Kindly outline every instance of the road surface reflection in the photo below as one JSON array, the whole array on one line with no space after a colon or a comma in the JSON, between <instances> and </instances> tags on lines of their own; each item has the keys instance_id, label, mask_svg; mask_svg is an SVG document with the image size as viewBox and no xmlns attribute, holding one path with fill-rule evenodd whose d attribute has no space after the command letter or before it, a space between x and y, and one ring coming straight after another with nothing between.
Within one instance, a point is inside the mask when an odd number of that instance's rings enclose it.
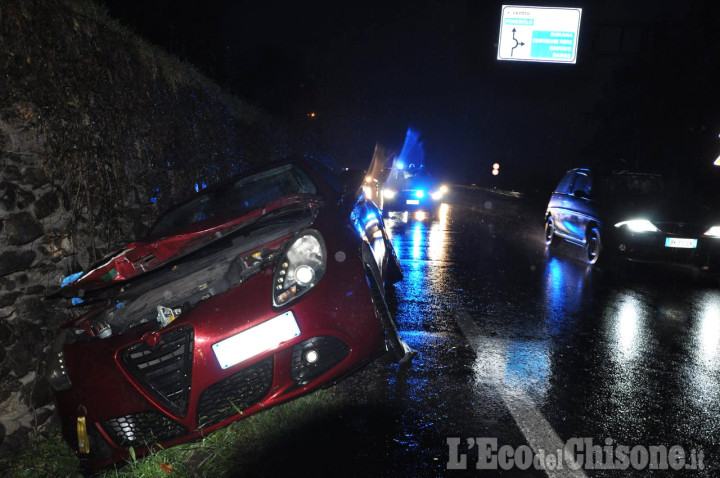
<instances>
[{"instance_id":1,"label":"road surface reflection","mask_svg":"<svg viewBox=\"0 0 720 478\"><path fill-rule=\"evenodd\" d=\"M681 445L717 451L720 433L720 291L652 267L629 280L619 282L571 257L546 253L540 227L535 235L517 223L488 217L456 207L446 207L439 216L418 220L410 214L394 214L386 221L406 278L396 286L398 325L402 336L421 353L402 388L405 398L417 406L416 415L426 414L433 424L455 406L450 397L441 395L452 366L438 362L440 353L469 342L458 334L457 315L466 316L475 326L473 377L477 403L504 403L512 412L507 400L530 400L565 441L573 436L608 437L627 443ZM499 394L506 402L499 402L491 395ZM391 389L397 385L391 375ZM435 404L430 412L427 403Z\"/></svg>"}]
</instances>

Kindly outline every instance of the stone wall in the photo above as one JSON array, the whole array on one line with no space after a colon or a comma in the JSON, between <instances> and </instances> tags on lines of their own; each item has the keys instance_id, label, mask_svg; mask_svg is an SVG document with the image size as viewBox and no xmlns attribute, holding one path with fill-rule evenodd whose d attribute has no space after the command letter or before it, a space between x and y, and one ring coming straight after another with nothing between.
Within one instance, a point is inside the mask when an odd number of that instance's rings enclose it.
<instances>
[{"instance_id":1,"label":"stone wall","mask_svg":"<svg viewBox=\"0 0 720 478\"><path fill-rule=\"evenodd\" d=\"M287 134L259 111L230 96L193 69L135 36L112 20L91 2L75 0L6 0L0 3L0 66L5 84L0 90L0 457L41 433L53 422L54 410L51 391L44 377L44 357L57 326L79 312L61 300L44 300L46 295L59 287L62 277L86 268L107 253L143 234L162 207L193 190L196 182L210 184L257 163L279 159L293 150Z\"/></svg>"},{"instance_id":2,"label":"stone wall","mask_svg":"<svg viewBox=\"0 0 720 478\"><path fill-rule=\"evenodd\" d=\"M41 130L19 114L13 117L5 112L0 119L0 438L0 453L21 446L32 434L41 430L53 413L51 390L43 377L43 356L52 338L54 327L70 317L64 305L44 300L45 295L59 285L59 281L65 273L79 267L79 257L88 262L88 254L77 254L77 241L83 242L82 234L70 235L67 227L70 211L68 200L61 187L43 167L40 152L44 150L45 139Z\"/></svg>"}]
</instances>

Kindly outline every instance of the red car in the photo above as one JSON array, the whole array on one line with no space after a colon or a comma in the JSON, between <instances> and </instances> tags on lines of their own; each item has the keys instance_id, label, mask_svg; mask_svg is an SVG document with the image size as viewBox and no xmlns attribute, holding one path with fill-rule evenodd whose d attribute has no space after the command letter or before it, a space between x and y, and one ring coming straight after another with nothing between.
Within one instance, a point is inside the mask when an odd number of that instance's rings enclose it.
<instances>
[{"instance_id":1,"label":"red car","mask_svg":"<svg viewBox=\"0 0 720 478\"><path fill-rule=\"evenodd\" d=\"M400 340L384 298L384 286L402 278L402 273L377 206L356 193L344 195L332 172L314 161L298 160L268 166L201 193L163 215L145 239L129 245L92 268L57 293L98 307L59 329L46 374L54 389L64 437L87 467L98 468L129 457L129 446L140 456L158 445L166 447L193 440L239 419L333 383L389 350L400 361L411 359L413 352Z\"/></svg>"}]
</instances>

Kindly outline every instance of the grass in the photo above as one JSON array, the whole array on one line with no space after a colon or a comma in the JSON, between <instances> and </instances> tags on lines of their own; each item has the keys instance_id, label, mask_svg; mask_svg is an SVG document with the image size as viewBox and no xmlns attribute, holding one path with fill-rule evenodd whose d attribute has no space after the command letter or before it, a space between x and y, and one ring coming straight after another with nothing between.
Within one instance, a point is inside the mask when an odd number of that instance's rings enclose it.
<instances>
[{"instance_id":1,"label":"grass","mask_svg":"<svg viewBox=\"0 0 720 478\"><path fill-rule=\"evenodd\" d=\"M63 440L58 429L47 438L42 438L30 443L23 451L8 456L8 468L0 472L3 476L23 478L48 477L68 477L83 476L78 471L78 461L74 454Z\"/></svg>"},{"instance_id":2,"label":"grass","mask_svg":"<svg viewBox=\"0 0 720 478\"><path fill-rule=\"evenodd\" d=\"M256 414L206 436L202 440L156 451L142 458L132 456L127 465L102 471L98 476L111 478L189 477L216 477L230 474L266 445L297 429L310 424L313 420L327 415L337 409L341 398L329 390L322 390ZM34 442L25 450L8 457L8 469L2 471L3 476L23 478L48 477L83 477L79 462L62 438L58 428L48 437Z\"/></svg>"}]
</instances>

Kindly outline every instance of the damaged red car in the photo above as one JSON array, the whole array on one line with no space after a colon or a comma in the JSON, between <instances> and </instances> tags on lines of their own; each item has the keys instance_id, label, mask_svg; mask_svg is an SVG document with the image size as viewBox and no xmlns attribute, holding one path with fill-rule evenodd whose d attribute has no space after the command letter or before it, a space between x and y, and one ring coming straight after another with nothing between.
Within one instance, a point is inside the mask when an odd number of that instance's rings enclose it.
<instances>
[{"instance_id":1,"label":"damaged red car","mask_svg":"<svg viewBox=\"0 0 720 478\"><path fill-rule=\"evenodd\" d=\"M64 436L85 467L98 468L128 458L130 447L139 456L158 446L167 447L193 440L239 419L333 383L389 350L401 362L413 354L400 339L384 298L384 286L402 279L402 273L377 206L352 190L346 195L330 170L312 160L298 159L256 170L202 193L162 215L146 239L130 244L65 285L57 294L96 306L58 331L45 374L53 387Z\"/></svg>"}]
</instances>

